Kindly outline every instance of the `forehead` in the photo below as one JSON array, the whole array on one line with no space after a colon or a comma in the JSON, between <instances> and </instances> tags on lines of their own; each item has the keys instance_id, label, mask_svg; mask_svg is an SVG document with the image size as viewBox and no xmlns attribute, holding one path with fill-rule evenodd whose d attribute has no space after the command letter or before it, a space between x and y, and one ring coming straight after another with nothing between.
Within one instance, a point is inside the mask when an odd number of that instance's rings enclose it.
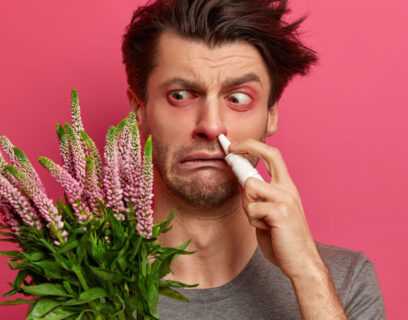
<instances>
[{"instance_id":1,"label":"forehead","mask_svg":"<svg viewBox=\"0 0 408 320\"><path fill-rule=\"evenodd\" d=\"M204 43L186 38L170 31L164 31L159 38L156 56L156 66L152 73L164 80L164 78L168 78L176 76L182 76L190 78L198 79L209 84L215 84L229 78L239 77L250 72L258 76L261 81L262 87L269 88L270 81L267 69L264 61L261 55L257 49L249 43L242 41L236 41L229 43L222 44L216 47L211 48Z\"/></svg>"}]
</instances>

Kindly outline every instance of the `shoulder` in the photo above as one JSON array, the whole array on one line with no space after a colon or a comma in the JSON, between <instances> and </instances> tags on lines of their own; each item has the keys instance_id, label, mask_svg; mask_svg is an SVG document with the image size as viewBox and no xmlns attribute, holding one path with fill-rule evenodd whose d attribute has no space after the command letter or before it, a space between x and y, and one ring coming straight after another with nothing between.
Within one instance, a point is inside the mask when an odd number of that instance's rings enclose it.
<instances>
[{"instance_id":1,"label":"shoulder","mask_svg":"<svg viewBox=\"0 0 408 320\"><path fill-rule=\"evenodd\" d=\"M342 289L347 289L346 286L350 286L355 282L367 277L372 278L373 276L376 278L375 268L373 262L369 259L367 257L364 252L335 246L316 242L317 247L321 257L326 265L336 286L342 286Z\"/></svg>"},{"instance_id":2,"label":"shoulder","mask_svg":"<svg viewBox=\"0 0 408 320\"><path fill-rule=\"evenodd\" d=\"M374 264L363 252L320 243L316 242L317 248L329 271L339 297L347 313L351 319L385 319L385 314L382 294Z\"/></svg>"},{"instance_id":3,"label":"shoulder","mask_svg":"<svg viewBox=\"0 0 408 320\"><path fill-rule=\"evenodd\" d=\"M321 256L328 268L334 278L338 277L342 278L347 276L352 277L348 280L354 281L356 276L361 275L361 271L367 275L376 277L374 264L366 255L363 251L359 251L316 242L316 245Z\"/></svg>"},{"instance_id":4,"label":"shoulder","mask_svg":"<svg viewBox=\"0 0 408 320\"><path fill-rule=\"evenodd\" d=\"M331 245L321 243L316 241L316 245L321 257L329 267L347 269L356 265L357 263L365 261L370 261L363 252Z\"/></svg>"}]
</instances>

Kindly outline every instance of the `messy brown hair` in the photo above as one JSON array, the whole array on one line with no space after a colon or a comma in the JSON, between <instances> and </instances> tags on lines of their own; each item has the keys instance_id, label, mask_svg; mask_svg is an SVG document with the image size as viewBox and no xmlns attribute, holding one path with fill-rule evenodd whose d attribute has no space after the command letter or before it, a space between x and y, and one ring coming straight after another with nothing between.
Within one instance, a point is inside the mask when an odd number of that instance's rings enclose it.
<instances>
[{"instance_id":1,"label":"messy brown hair","mask_svg":"<svg viewBox=\"0 0 408 320\"><path fill-rule=\"evenodd\" d=\"M287 5L288 0L156 0L138 8L134 13L124 35L122 44L123 62L126 68L127 80L129 85L145 105L147 104L147 87L148 77L157 64L156 58L157 46L159 37L163 31L168 30L174 31L185 38L206 43L211 48L234 41L245 41L254 46L261 54L267 67L272 82L268 102L268 108L279 100L285 87L295 74L307 75L311 65L317 62L316 52L301 43L298 36L298 28L307 16L304 16L291 23L284 22L281 17L290 12Z\"/></svg>"}]
</instances>

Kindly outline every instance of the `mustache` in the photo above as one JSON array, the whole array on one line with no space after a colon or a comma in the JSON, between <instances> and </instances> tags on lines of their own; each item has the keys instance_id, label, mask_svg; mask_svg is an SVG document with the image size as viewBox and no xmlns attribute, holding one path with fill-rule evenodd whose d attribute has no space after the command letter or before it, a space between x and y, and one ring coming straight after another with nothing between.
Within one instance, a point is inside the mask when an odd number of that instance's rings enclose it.
<instances>
[{"instance_id":1,"label":"mustache","mask_svg":"<svg viewBox=\"0 0 408 320\"><path fill-rule=\"evenodd\" d=\"M174 158L176 159L180 159L186 155L191 153L201 151L216 152L220 152L224 153L218 141L210 142L202 141L204 142L199 142L189 146L181 146L180 149L176 150L174 154Z\"/></svg>"}]
</instances>

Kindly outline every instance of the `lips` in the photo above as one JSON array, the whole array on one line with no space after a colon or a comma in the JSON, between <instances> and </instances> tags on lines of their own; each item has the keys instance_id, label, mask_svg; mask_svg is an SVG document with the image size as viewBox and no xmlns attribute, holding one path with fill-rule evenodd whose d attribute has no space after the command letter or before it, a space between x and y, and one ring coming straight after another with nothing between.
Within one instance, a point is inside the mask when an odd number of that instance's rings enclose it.
<instances>
[{"instance_id":1,"label":"lips","mask_svg":"<svg viewBox=\"0 0 408 320\"><path fill-rule=\"evenodd\" d=\"M179 169L184 170L188 170L206 167L206 168L211 167L226 168L227 164L224 159L224 153L215 153L211 154L207 153L195 153L197 154L192 154L185 157L180 161L179 165Z\"/></svg>"},{"instance_id":2,"label":"lips","mask_svg":"<svg viewBox=\"0 0 408 320\"><path fill-rule=\"evenodd\" d=\"M209 154L207 153L198 153L190 155L189 155L185 157L181 160L182 164L183 162L192 161L196 161L203 160L201 161L208 160L224 160L225 155L222 153Z\"/></svg>"}]
</instances>

